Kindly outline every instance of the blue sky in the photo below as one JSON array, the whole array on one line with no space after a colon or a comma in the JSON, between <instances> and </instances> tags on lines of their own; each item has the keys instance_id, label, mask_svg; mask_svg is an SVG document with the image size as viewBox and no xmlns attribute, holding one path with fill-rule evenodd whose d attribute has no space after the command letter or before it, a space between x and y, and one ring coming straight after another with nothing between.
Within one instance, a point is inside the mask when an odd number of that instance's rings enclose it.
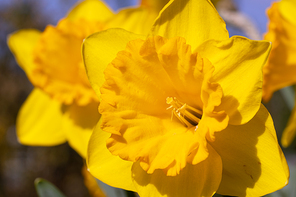
<instances>
[{"instance_id":1,"label":"blue sky","mask_svg":"<svg viewBox=\"0 0 296 197\"><path fill-rule=\"evenodd\" d=\"M267 24L266 8L268 8L274 0L234 0L234 1L237 5L240 11L248 16L253 22L259 30L262 35L266 30Z\"/></svg>"},{"instance_id":2,"label":"blue sky","mask_svg":"<svg viewBox=\"0 0 296 197\"><path fill-rule=\"evenodd\" d=\"M264 33L266 30L267 19L266 14L266 8L270 6L270 5L273 0L234 0L238 7L240 11L247 15L254 23L261 33ZM38 0L38 10L44 14L51 24L56 24L58 20L64 16L67 12L78 0ZM140 0L104 0L112 9L117 10L121 7L130 6L136 5ZM0 0L0 11L4 9L8 6L19 3L19 0ZM21 2L26 2L30 3L36 0L24 0Z\"/></svg>"}]
</instances>

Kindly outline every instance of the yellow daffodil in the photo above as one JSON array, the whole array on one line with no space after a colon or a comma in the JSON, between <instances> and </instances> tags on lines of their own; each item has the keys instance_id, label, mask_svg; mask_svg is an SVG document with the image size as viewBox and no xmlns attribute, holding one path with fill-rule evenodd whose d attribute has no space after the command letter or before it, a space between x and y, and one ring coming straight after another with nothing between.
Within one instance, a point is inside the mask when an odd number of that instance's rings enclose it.
<instances>
[{"instance_id":1,"label":"yellow daffodil","mask_svg":"<svg viewBox=\"0 0 296 197\"><path fill-rule=\"evenodd\" d=\"M284 187L288 182L289 173L287 163L278 144L271 116L261 103L262 93L262 69L270 49L269 41L254 41L238 36L230 38L223 21L209 0L171 0L160 13L147 37L119 29L112 29L92 35L85 40L83 46L83 55L89 79L101 101L99 108L102 118L90 138L87 162L89 170L95 177L112 186L138 192L141 197L156 197L160 196L177 197L211 196L215 193L233 196L261 196Z\"/></svg>"},{"instance_id":2,"label":"yellow daffodil","mask_svg":"<svg viewBox=\"0 0 296 197\"><path fill-rule=\"evenodd\" d=\"M263 99L266 103L272 97L273 92L287 86L292 85L296 83L296 76L295 78L296 70L296 2L292 0L283 0L278 2L274 2L267 12L269 19L268 31L263 38L272 42L272 49L268 60L264 68L263 96ZM281 141L283 146L285 147L289 146L295 137L296 133L296 109L294 108L287 127L284 131Z\"/></svg>"},{"instance_id":3,"label":"yellow daffodil","mask_svg":"<svg viewBox=\"0 0 296 197\"><path fill-rule=\"evenodd\" d=\"M21 30L10 35L8 39L8 45L15 56L17 61L26 73L29 79L35 87L31 94L22 107L19 113L17 121L17 133L20 143L28 145L37 145L48 146L60 144L68 141L73 148L84 157L86 156L87 144L93 128L99 120L100 116L97 109L99 101L92 88L87 78L81 55L81 45L84 38L89 35L95 32L101 31L110 27L121 27L141 33L145 33L149 31L149 27L153 22L157 15L151 10L147 11L142 8L128 9L123 10L116 14L109 10L107 6L100 1L96 0L85 0L74 7L65 18L60 20L56 27L50 25L42 32L32 29Z\"/></svg>"},{"instance_id":4,"label":"yellow daffodil","mask_svg":"<svg viewBox=\"0 0 296 197\"><path fill-rule=\"evenodd\" d=\"M286 86L291 85L296 83L296 79L295 75L296 71L296 55L295 57L296 49L296 2L292 0L283 0L279 2L274 2L267 12L269 19L268 31L263 38L272 42L272 49L267 63L264 68L264 76L263 93L263 97L264 101L268 101L272 97L273 92Z\"/></svg>"}]
</instances>

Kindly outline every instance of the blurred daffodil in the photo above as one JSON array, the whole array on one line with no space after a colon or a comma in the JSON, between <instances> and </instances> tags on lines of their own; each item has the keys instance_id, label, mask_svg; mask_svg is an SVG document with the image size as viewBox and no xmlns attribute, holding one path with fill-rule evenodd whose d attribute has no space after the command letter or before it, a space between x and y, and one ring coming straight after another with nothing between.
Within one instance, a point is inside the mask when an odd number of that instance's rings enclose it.
<instances>
[{"instance_id":1,"label":"blurred daffodil","mask_svg":"<svg viewBox=\"0 0 296 197\"><path fill-rule=\"evenodd\" d=\"M68 141L73 148L84 157L86 157L87 144L92 131L100 117L98 110L99 101L88 80L81 56L81 45L85 37L95 32L101 31L110 27L120 27L135 31L139 33L147 33L158 13L151 10L147 11L142 8L132 8L123 10L115 14L104 4L100 1L96 0L85 0L75 6L64 19L60 20L56 27L48 25L43 33L33 29L21 30L10 35L8 39L8 45L15 56L18 63L26 73L29 79L35 87L31 94L22 107L19 113L17 121L17 131L18 139L22 144L48 146L60 144Z\"/></svg>"},{"instance_id":2,"label":"blurred daffodil","mask_svg":"<svg viewBox=\"0 0 296 197\"><path fill-rule=\"evenodd\" d=\"M266 102L270 99L274 91L278 90L284 87L292 85L296 83L296 13L296 2L293 0L283 0L278 2L274 2L267 12L269 19L268 31L264 38L272 42L272 49L267 63L264 67L263 96L263 100ZM285 147L289 146L295 137L296 133L296 110L294 106L294 108L287 126L284 131L281 141L283 146Z\"/></svg>"},{"instance_id":3,"label":"blurred daffodil","mask_svg":"<svg viewBox=\"0 0 296 197\"><path fill-rule=\"evenodd\" d=\"M151 9L160 11L169 1L170 0L141 0L141 6Z\"/></svg>"},{"instance_id":4,"label":"blurred daffodil","mask_svg":"<svg viewBox=\"0 0 296 197\"><path fill-rule=\"evenodd\" d=\"M112 186L134 191L145 197L167 196L172 197L211 196L215 193L233 196L261 196L284 187L288 182L289 173L285 158L278 144L272 120L268 112L261 103L262 93L262 69L270 49L269 41L254 41L238 36L230 38L222 20L209 0L172 0L163 9L152 27L148 37L136 34L120 29L112 29L92 35L84 41L83 54L90 81L101 101L99 108L102 117L90 139L87 162L90 172L100 180Z\"/></svg>"}]
</instances>

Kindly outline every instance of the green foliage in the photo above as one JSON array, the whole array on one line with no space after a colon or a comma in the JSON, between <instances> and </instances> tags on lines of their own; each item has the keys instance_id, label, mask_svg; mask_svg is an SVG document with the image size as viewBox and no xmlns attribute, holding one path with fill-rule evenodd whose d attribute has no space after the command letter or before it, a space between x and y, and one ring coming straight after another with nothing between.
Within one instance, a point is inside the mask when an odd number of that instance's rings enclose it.
<instances>
[{"instance_id":1,"label":"green foliage","mask_svg":"<svg viewBox=\"0 0 296 197\"><path fill-rule=\"evenodd\" d=\"M34 184L35 182L35 188L36 186L37 193L39 197L65 197L65 196L58 188L48 181L40 178L36 178Z\"/></svg>"}]
</instances>

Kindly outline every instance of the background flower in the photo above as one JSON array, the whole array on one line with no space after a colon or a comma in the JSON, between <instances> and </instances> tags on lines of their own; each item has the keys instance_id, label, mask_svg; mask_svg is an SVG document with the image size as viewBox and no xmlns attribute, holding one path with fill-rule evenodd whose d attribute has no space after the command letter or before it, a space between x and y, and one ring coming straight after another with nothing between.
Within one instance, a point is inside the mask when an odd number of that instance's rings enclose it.
<instances>
[{"instance_id":1,"label":"background flower","mask_svg":"<svg viewBox=\"0 0 296 197\"><path fill-rule=\"evenodd\" d=\"M296 30L296 22L295 18L296 4L294 1L285 0L283 1L273 3L271 7L268 11L268 15L270 20L268 28L268 32L266 33L264 38L272 42L273 46L270 56L264 70L263 101L269 101L274 91L278 90L282 88L290 85L295 84L296 80L294 73L296 73L296 61L295 57L296 49L296 38L295 34ZM295 121L296 117L294 108L291 116L287 126L283 134L282 140L282 144L286 147L290 145L294 138L296 133L296 126Z\"/></svg>"},{"instance_id":2,"label":"background flower","mask_svg":"<svg viewBox=\"0 0 296 197\"><path fill-rule=\"evenodd\" d=\"M147 32L146 28L141 21L145 20L146 24L152 23L157 14L154 10L136 9L125 9L114 15L102 2L95 0L85 0L72 9L66 17L60 21L56 27L48 26L43 33L35 30L21 30L11 35L8 39L8 44L15 55L18 62L28 75L28 77L36 88L32 93L20 111L17 123L17 130L19 139L21 143L31 145L44 145L48 146L62 143L68 141L73 148L85 157L88 140L92 131L100 116L97 111L98 103L98 99L91 87L86 75L80 53L81 44L84 38L92 33L103 30L110 27L121 27L141 33Z\"/></svg>"}]
</instances>

